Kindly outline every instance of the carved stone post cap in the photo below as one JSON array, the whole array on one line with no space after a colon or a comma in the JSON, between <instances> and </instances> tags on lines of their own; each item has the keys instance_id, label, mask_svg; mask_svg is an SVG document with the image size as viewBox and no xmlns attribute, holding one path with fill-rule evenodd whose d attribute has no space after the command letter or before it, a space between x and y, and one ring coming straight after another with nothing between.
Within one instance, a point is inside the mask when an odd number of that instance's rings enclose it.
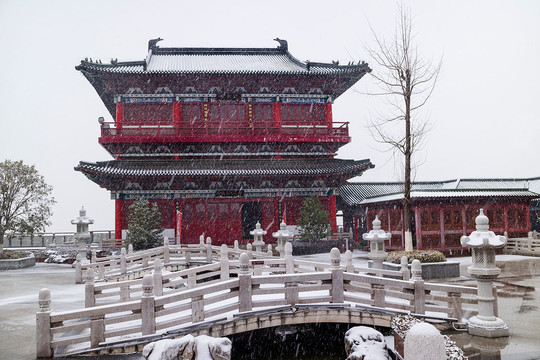
<instances>
[{"instance_id":1,"label":"carved stone post cap","mask_svg":"<svg viewBox=\"0 0 540 360\"><path fill-rule=\"evenodd\" d=\"M344 255L346 260L352 260L352 251L350 250L346 250Z\"/></svg>"},{"instance_id":2,"label":"carved stone post cap","mask_svg":"<svg viewBox=\"0 0 540 360\"><path fill-rule=\"evenodd\" d=\"M156 260L155 260L153 265L154 269L159 269L160 271L162 267L162 263L160 258L156 258Z\"/></svg>"},{"instance_id":3,"label":"carved stone post cap","mask_svg":"<svg viewBox=\"0 0 540 360\"><path fill-rule=\"evenodd\" d=\"M292 244L290 242L286 242L284 246L285 255L288 256L292 256L293 251Z\"/></svg>"},{"instance_id":4,"label":"carved stone post cap","mask_svg":"<svg viewBox=\"0 0 540 360\"><path fill-rule=\"evenodd\" d=\"M330 258L331 266L334 267L339 267L340 261L340 252L338 248L335 247L331 249L330 254Z\"/></svg>"},{"instance_id":5,"label":"carved stone post cap","mask_svg":"<svg viewBox=\"0 0 540 360\"><path fill-rule=\"evenodd\" d=\"M39 292L38 298L39 310L40 312L44 312L51 311L50 305L51 301L51 293L49 289L47 288L41 288Z\"/></svg>"},{"instance_id":6,"label":"carved stone post cap","mask_svg":"<svg viewBox=\"0 0 540 360\"><path fill-rule=\"evenodd\" d=\"M81 262L82 258L81 254L79 253L77 253L76 257L76 261L79 262Z\"/></svg>"},{"instance_id":7,"label":"carved stone post cap","mask_svg":"<svg viewBox=\"0 0 540 360\"><path fill-rule=\"evenodd\" d=\"M207 237L206 239L206 243L207 245L211 245L212 244L212 240L211 237Z\"/></svg>"},{"instance_id":8,"label":"carved stone post cap","mask_svg":"<svg viewBox=\"0 0 540 360\"><path fill-rule=\"evenodd\" d=\"M372 223L374 231L375 230L380 230L381 226L381 222L378 217L378 215L376 215L376 216Z\"/></svg>"},{"instance_id":9,"label":"carved stone post cap","mask_svg":"<svg viewBox=\"0 0 540 360\"><path fill-rule=\"evenodd\" d=\"M126 250L123 246L121 249L121 255L124 256L126 255Z\"/></svg>"},{"instance_id":10,"label":"carved stone post cap","mask_svg":"<svg viewBox=\"0 0 540 360\"><path fill-rule=\"evenodd\" d=\"M169 239L166 235L163 240L164 247L165 246L169 246Z\"/></svg>"},{"instance_id":11,"label":"carved stone post cap","mask_svg":"<svg viewBox=\"0 0 540 360\"><path fill-rule=\"evenodd\" d=\"M400 263L401 267L408 267L408 260L407 255L406 257L405 255L400 258Z\"/></svg>"},{"instance_id":12,"label":"carved stone post cap","mask_svg":"<svg viewBox=\"0 0 540 360\"><path fill-rule=\"evenodd\" d=\"M244 274L247 274L249 271L249 264L250 266L249 258L248 254L244 252L243 251L240 255L239 260L239 264L240 272Z\"/></svg>"},{"instance_id":13,"label":"carved stone post cap","mask_svg":"<svg viewBox=\"0 0 540 360\"><path fill-rule=\"evenodd\" d=\"M153 295L153 276L150 274L146 274L143 278L142 285L143 293L143 297L149 297Z\"/></svg>"},{"instance_id":14,"label":"carved stone post cap","mask_svg":"<svg viewBox=\"0 0 540 360\"><path fill-rule=\"evenodd\" d=\"M251 243L247 243L246 246L247 251L252 251L252 245Z\"/></svg>"}]
</instances>

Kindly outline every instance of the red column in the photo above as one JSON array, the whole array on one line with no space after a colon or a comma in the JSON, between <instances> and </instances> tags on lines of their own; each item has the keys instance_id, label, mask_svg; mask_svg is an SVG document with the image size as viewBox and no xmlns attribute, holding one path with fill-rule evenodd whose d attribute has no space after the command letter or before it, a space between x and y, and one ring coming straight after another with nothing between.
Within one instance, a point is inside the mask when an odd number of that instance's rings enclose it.
<instances>
[{"instance_id":1,"label":"red column","mask_svg":"<svg viewBox=\"0 0 540 360\"><path fill-rule=\"evenodd\" d=\"M278 128L281 127L281 106L280 108L281 103L279 102L275 102L274 105L274 126Z\"/></svg>"},{"instance_id":2,"label":"red column","mask_svg":"<svg viewBox=\"0 0 540 360\"><path fill-rule=\"evenodd\" d=\"M179 128L180 127L181 117L181 112L182 104L179 102L174 102L173 105L173 120L175 128Z\"/></svg>"},{"instance_id":3,"label":"red column","mask_svg":"<svg viewBox=\"0 0 540 360\"><path fill-rule=\"evenodd\" d=\"M123 200L119 199L115 199L115 239L121 239L122 237L122 233L123 213Z\"/></svg>"},{"instance_id":4,"label":"red column","mask_svg":"<svg viewBox=\"0 0 540 360\"><path fill-rule=\"evenodd\" d=\"M336 197L337 196L333 195L329 197L329 205L330 219L332 233L337 231L337 226L336 211L337 213L336 204Z\"/></svg>"},{"instance_id":5,"label":"red column","mask_svg":"<svg viewBox=\"0 0 540 360\"><path fill-rule=\"evenodd\" d=\"M119 130L120 129L123 121L123 103L119 102L117 102L116 105L116 126Z\"/></svg>"},{"instance_id":6,"label":"red column","mask_svg":"<svg viewBox=\"0 0 540 360\"><path fill-rule=\"evenodd\" d=\"M332 112L332 103L326 103L326 120L328 128L332 128L333 119Z\"/></svg>"}]
</instances>

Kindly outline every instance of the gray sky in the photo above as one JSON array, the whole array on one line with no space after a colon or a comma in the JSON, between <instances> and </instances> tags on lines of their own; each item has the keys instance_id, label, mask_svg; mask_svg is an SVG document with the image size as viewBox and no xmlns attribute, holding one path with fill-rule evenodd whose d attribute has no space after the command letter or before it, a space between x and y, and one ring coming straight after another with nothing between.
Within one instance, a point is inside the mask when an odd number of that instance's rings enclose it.
<instances>
[{"instance_id":1,"label":"gray sky","mask_svg":"<svg viewBox=\"0 0 540 360\"><path fill-rule=\"evenodd\" d=\"M96 219L92 229L112 229L114 225L114 203L109 197L109 193L73 170L80 160L91 161L109 160L111 156L96 142L99 135L98 116L112 120L92 86L74 67L85 57L96 59L140 60L145 59L148 39L162 37L161 47L276 47L275 36L288 40L290 52L300 60L323 61L339 60L343 62L364 60L371 64L363 45L373 45L368 24L381 36L391 36L397 16L397 3L392 1L189 1L44 1L0 0L0 159L22 160L28 164L33 164L53 187L56 200L50 231L75 231L69 220L78 217L78 211L83 204L90 217ZM423 112L433 122L433 128L419 158L423 163L417 170L415 180L437 180L491 177L499 178L540 176L540 123L538 114L540 75L540 1L409 1L414 18L417 45L424 58L437 60L443 55L442 73L434 94ZM349 121L352 142L340 150L339 158L370 159L376 166L356 181L395 181L400 179L400 172L382 146L374 142L366 128L369 119L385 105L360 92L377 91L372 78L367 76L334 102L334 121Z\"/></svg>"}]
</instances>

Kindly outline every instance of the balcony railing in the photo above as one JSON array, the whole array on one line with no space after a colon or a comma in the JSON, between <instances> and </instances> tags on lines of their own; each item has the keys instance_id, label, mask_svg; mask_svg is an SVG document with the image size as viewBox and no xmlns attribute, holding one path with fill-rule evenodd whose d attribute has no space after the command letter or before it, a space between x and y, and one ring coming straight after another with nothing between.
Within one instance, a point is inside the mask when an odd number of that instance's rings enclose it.
<instances>
[{"instance_id":1,"label":"balcony railing","mask_svg":"<svg viewBox=\"0 0 540 360\"><path fill-rule=\"evenodd\" d=\"M260 136L264 137L273 136L279 137L284 136L288 137L292 136L309 137L313 136L318 137L349 137L348 122L334 122L329 125L326 124L322 125L287 124L281 123L278 127L274 121L262 121L254 122L250 125L243 121L239 122L229 121L223 123L211 121L194 125L182 123L179 127L174 124L140 125L132 125L122 124L122 126L116 126L115 123L102 123L101 130L101 134L102 138L114 137L146 137L144 136L171 138L194 137L227 137Z\"/></svg>"}]
</instances>

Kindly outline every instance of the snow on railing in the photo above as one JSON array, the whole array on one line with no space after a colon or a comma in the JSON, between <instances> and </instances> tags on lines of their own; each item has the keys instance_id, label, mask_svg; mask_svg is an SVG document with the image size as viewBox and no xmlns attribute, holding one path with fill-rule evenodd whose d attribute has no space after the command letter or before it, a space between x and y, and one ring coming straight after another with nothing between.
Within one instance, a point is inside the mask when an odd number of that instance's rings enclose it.
<instances>
[{"instance_id":1,"label":"snow on railing","mask_svg":"<svg viewBox=\"0 0 540 360\"><path fill-rule=\"evenodd\" d=\"M116 289L112 283L100 285L101 295L113 288L116 296L124 294L124 301L105 305L92 306L76 311L52 312L50 308L50 291L46 289L40 291L40 310L37 314L37 357L51 357L64 346L63 354L98 347L102 342L124 341L129 338L162 333L178 327L193 325L209 320L260 309L276 308L286 305L294 307L303 304L356 304L369 307L384 308L390 311L441 316L451 321L462 321L464 315L469 316L477 312L473 307L464 308L462 304L475 305L476 288L461 286L426 283L419 277L409 281L371 275L367 273L356 273L360 270L349 263L341 266L339 251L333 248L330 264L291 260L287 258L272 258L250 259L247 253L241 253L237 261L222 256L220 262L167 274L160 273L161 260L154 260L158 263L153 274L145 274L141 282L133 280L120 282ZM92 294L96 296L93 273L93 268L89 268L88 286L93 285ZM225 263L230 272L221 271ZM314 268L312 272L301 272L308 268ZM382 270L364 269L372 273ZM137 291L137 299L131 299ZM179 289L172 289L184 285Z\"/></svg>"}]
</instances>

